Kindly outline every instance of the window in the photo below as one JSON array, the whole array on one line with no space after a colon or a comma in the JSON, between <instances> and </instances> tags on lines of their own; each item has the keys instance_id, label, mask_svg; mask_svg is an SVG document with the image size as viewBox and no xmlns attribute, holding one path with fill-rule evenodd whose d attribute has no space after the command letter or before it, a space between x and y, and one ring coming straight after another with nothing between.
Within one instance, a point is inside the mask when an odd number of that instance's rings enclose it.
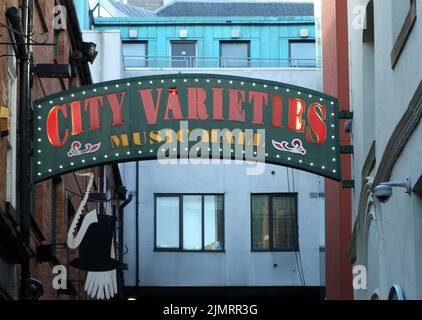
<instances>
[{"instance_id":1,"label":"window","mask_svg":"<svg viewBox=\"0 0 422 320\"><path fill-rule=\"evenodd\" d=\"M224 251L224 225L223 221L224 209L224 195L155 195L155 249L158 251Z\"/></svg>"},{"instance_id":2,"label":"window","mask_svg":"<svg viewBox=\"0 0 422 320\"><path fill-rule=\"evenodd\" d=\"M392 15L393 39L396 40L402 28L408 14L411 8L413 0L393 0L392 3L392 10L393 14Z\"/></svg>"},{"instance_id":3,"label":"window","mask_svg":"<svg viewBox=\"0 0 422 320\"><path fill-rule=\"evenodd\" d=\"M405 46L415 23L417 15L416 4L416 0L392 0L392 11L393 39L394 43L393 48L391 52L391 65L393 69L394 69Z\"/></svg>"},{"instance_id":4,"label":"window","mask_svg":"<svg viewBox=\"0 0 422 320\"><path fill-rule=\"evenodd\" d=\"M364 28L363 33L363 43L374 43L374 5L373 0L370 0L367 5L366 8L366 28Z\"/></svg>"},{"instance_id":5,"label":"window","mask_svg":"<svg viewBox=\"0 0 422 320\"><path fill-rule=\"evenodd\" d=\"M250 42L230 41L220 41L220 67L250 67Z\"/></svg>"},{"instance_id":6,"label":"window","mask_svg":"<svg viewBox=\"0 0 422 320\"><path fill-rule=\"evenodd\" d=\"M388 297L388 300L398 300L403 301L401 300L406 300L405 296L400 286L399 285L395 285L391 287L390 290Z\"/></svg>"},{"instance_id":7,"label":"window","mask_svg":"<svg viewBox=\"0 0 422 320\"><path fill-rule=\"evenodd\" d=\"M256 194L251 196L252 226L252 251L298 251L297 202L297 194Z\"/></svg>"},{"instance_id":8,"label":"window","mask_svg":"<svg viewBox=\"0 0 422 320\"><path fill-rule=\"evenodd\" d=\"M13 56L14 52L11 46L9 46L9 51L8 68L7 97L9 113L9 130L7 140L7 157L6 196L6 201L15 209L17 205L16 183L17 177L17 123L17 95L18 91L16 69L16 58Z\"/></svg>"},{"instance_id":9,"label":"window","mask_svg":"<svg viewBox=\"0 0 422 320\"><path fill-rule=\"evenodd\" d=\"M171 68L191 68L196 66L196 41L171 41Z\"/></svg>"},{"instance_id":10,"label":"window","mask_svg":"<svg viewBox=\"0 0 422 320\"><path fill-rule=\"evenodd\" d=\"M128 68L147 67L147 42L123 42L123 48L124 68Z\"/></svg>"},{"instance_id":11,"label":"window","mask_svg":"<svg viewBox=\"0 0 422 320\"><path fill-rule=\"evenodd\" d=\"M311 68L316 67L316 48L315 41L290 41L289 45L290 45L290 67L296 67Z\"/></svg>"}]
</instances>

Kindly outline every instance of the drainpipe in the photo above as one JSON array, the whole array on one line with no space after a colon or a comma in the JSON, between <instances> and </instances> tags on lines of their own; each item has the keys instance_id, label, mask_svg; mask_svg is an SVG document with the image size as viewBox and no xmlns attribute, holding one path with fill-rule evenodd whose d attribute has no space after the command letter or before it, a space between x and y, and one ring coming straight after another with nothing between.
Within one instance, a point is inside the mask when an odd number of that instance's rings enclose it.
<instances>
[{"instance_id":1,"label":"drainpipe","mask_svg":"<svg viewBox=\"0 0 422 320\"><path fill-rule=\"evenodd\" d=\"M18 9L13 6L6 11L6 15L11 25L18 33L14 32L14 38L18 48L19 57L19 186L20 190L19 195L19 207L21 234L24 242L29 246L30 236L30 205L31 183L30 169L31 135L29 130L32 126L30 124L30 106L31 102L30 81L30 69L31 57L29 45L29 28L32 12L32 0L22 0L22 20L19 18ZM31 299L30 289L30 269L29 258L25 258L21 268L22 291L21 296L26 300Z\"/></svg>"},{"instance_id":2,"label":"drainpipe","mask_svg":"<svg viewBox=\"0 0 422 320\"><path fill-rule=\"evenodd\" d=\"M374 199L375 211L375 224L377 229L378 237L378 248L379 272L378 276L379 282L379 289L380 297L384 297L387 298L389 293L389 288L385 286L387 285L386 276L385 251L386 253L385 245L383 225L383 220L381 204L377 199Z\"/></svg>"},{"instance_id":3,"label":"drainpipe","mask_svg":"<svg viewBox=\"0 0 422 320\"><path fill-rule=\"evenodd\" d=\"M136 164L136 215L136 264L136 287L140 286L139 285L139 202L140 204L139 197L139 161L137 161Z\"/></svg>"},{"instance_id":4,"label":"drainpipe","mask_svg":"<svg viewBox=\"0 0 422 320\"><path fill-rule=\"evenodd\" d=\"M123 264L124 241L124 226L123 222L124 216L124 210L127 205L132 201L132 194L129 194L128 198L119 206L119 211L118 215L119 219L119 238L118 242L119 244L119 260L121 267ZM120 297L123 298L124 281L123 272L124 271L120 270L119 269L119 279L120 279L119 283L120 289L119 287Z\"/></svg>"}]
</instances>

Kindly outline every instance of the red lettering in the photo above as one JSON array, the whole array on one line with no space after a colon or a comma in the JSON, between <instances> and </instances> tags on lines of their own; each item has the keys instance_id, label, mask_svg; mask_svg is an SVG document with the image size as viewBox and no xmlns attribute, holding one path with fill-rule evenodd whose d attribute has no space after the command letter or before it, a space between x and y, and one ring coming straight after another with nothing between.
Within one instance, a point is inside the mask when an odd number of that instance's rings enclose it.
<instances>
[{"instance_id":1,"label":"red lettering","mask_svg":"<svg viewBox=\"0 0 422 320\"><path fill-rule=\"evenodd\" d=\"M99 107L104 108L104 101L102 96L95 96L97 97L93 97L85 99L85 113L89 108L90 120L90 126L89 130L96 130L100 128L101 127L100 122Z\"/></svg>"},{"instance_id":2,"label":"red lettering","mask_svg":"<svg viewBox=\"0 0 422 320\"><path fill-rule=\"evenodd\" d=\"M74 101L70 103L71 112L72 126L72 131L71 135L76 135L84 132L83 127L82 116L81 105L81 101Z\"/></svg>"},{"instance_id":3,"label":"red lettering","mask_svg":"<svg viewBox=\"0 0 422 320\"><path fill-rule=\"evenodd\" d=\"M205 103L206 99L206 91L201 88L187 88L188 96L188 120L207 120L209 117L206 107Z\"/></svg>"},{"instance_id":4,"label":"red lettering","mask_svg":"<svg viewBox=\"0 0 422 320\"><path fill-rule=\"evenodd\" d=\"M327 130L325 122L326 118L326 106L323 106L317 103L313 103L309 108L308 113L308 118L309 126L311 126L307 128L307 141L320 145L325 143L327 138ZM311 129L316 137L316 139L314 139L311 133Z\"/></svg>"},{"instance_id":5,"label":"red lettering","mask_svg":"<svg viewBox=\"0 0 422 320\"><path fill-rule=\"evenodd\" d=\"M252 124L264 125L263 114L263 107L268 105L268 95L267 93L251 91L249 93L249 102L250 104L253 100L253 104L254 114Z\"/></svg>"},{"instance_id":6,"label":"red lettering","mask_svg":"<svg viewBox=\"0 0 422 320\"><path fill-rule=\"evenodd\" d=\"M65 144L68 139L69 131L67 128L65 131L65 135L63 139L60 139L59 120L59 112L63 113L62 114L64 119L67 119L67 115L66 104L58 106L54 106L49 112L47 119L47 130L46 128L48 138L50 143L55 147L61 147Z\"/></svg>"},{"instance_id":7,"label":"red lettering","mask_svg":"<svg viewBox=\"0 0 422 320\"><path fill-rule=\"evenodd\" d=\"M155 104L152 95L152 89L149 89L139 90L141 97L148 124L152 125L156 124L161 95L163 89L162 88L158 88L157 90L156 88L157 96Z\"/></svg>"},{"instance_id":8,"label":"red lettering","mask_svg":"<svg viewBox=\"0 0 422 320\"><path fill-rule=\"evenodd\" d=\"M272 114L272 126L278 128L283 128L282 119L282 96L278 95L273 95L273 102L272 109L273 107Z\"/></svg>"},{"instance_id":9,"label":"red lettering","mask_svg":"<svg viewBox=\"0 0 422 320\"><path fill-rule=\"evenodd\" d=\"M223 93L224 89L222 88L214 88L212 89L213 93L213 120L223 121L224 120L223 115Z\"/></svg>"},{"instance_id":10,"label":"red lettering","mask_svg":"<svg viewBox=\"0 0 422 320\"><path fill-rule=\"evenodd\" d=\"M244 122L245 120L245 110L242 109L242 105L245 101L245 91L243 90L229 89L229 121ZM240 93L240 97L239 99L239 95Z\"/></svg>"},{"instance_id":11,"label":"red lettering","mask_svg":"<svg viewBox=\"0 0 422 320\"><path fill-rule=\"evenodd\" d=\"M117 93L114 93L106 95L106 97L109 103L110 108L112 112L112 126L116 126L123 125L124 123L122 117L122 109L126 92L124 92L124 91L120 93L120 102L117 96Z\"/></svg>"},{"instance_id":12,"label":"red lettering","mask_svg":"<svg viewBox=\"0 0 422 320\"><path fill-rule=\"evenodd\" d=\"M173 116L171 120L183 120L183 115L181 111L181 108L178 94L169 94L164 119L166 120L170 120L169 116L169 112L171 111Z\"/></svg>"},{"instance_id":13,"label":"red lettering","mask_svg":"<svg viewBox=\"0 0 422 320\"><path fill-rule=\"evenodd\" d=\"M305 110L305 101L295 98L289 98L290 102L289 111L289 115L288 128L291 130L301 133L303 133L305 129L305 123L302 117Z\"/></svg>"}]
</instances>

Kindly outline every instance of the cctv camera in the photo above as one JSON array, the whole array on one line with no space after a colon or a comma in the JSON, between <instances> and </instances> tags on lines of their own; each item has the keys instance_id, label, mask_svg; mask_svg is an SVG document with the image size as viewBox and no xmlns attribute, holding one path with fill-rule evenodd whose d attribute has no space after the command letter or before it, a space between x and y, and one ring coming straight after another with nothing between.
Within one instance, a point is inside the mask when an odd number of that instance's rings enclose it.
<instances>
[{"instance_id":1,"label":"cctv camera","mask_svg":"<svg viewBox=\"0 0 422 320\"><path fill-rule=\"evenodd\" d=\"M411 178L409 177L404 180L398 181L394 181L386 182L382 183L374 189L374 194L377 199L382 203L384 203L388 202L392 195L392 187L397 187L404 188L406 189L406 193L410 195L412 191L411 186Z\"/></svg>"},{"instance_id":2,"label":"cctv camera","mask_svg":"<svg viewBox=\"0 0 422 320\"><path fill-rule=\"evenodd\" d=\"M76 50L72 52L71 57L74 63L77 63L90 62L92 65L98 54L98 51L96 51L96 44L91 42L83 42L81 46L81 50Z\"/></svg>"},{"instance_id":3,"label":"cctv camera","mask_svg":"<svg viewBox=\"0 0 422 320\"><path fill-rule=\"evenodd\" d=\"M346 133L350 133L352 132L352 128L353 122L352 120L348 120L347 122L346 120L345 127L345 131Z\"/></svg>"},{"instance_id":4,"label":"cctv camera","mask_svg":"<svg viewBox=\"0 0 422 320\"><path fill-rule=\"evenodd\" d=\"M43 295L44 291L43 285L42 285L41 281L38 280L34 278L30 278L25 280L26 287L28 291L28 297L32 300L37 300Z\"/></svg>"},{"instance_id":5,"label":"cctv camera","mask_svg":"<svg viewBox=\"0 0 422 320\"><path fill-rule=\"evenodd\" d=\"M379 202L384 203L388 202L392 195L392 187L387 185L378 185L374 190L374 194L376 198L377 198Z\"/></svg>"},{"instance_id":6,"label":"cctv camera","mask_svg":"<svg viewBox=\"0 0 422 320\"><path fill-rule=\"evenodd\" d=\"M98 51L96 51L96 44L92 42L83 42L82 45L82 52L83 56L86 60L92 64L93 64L94 61L98 54Z\"/></svg>"}]
</instances>

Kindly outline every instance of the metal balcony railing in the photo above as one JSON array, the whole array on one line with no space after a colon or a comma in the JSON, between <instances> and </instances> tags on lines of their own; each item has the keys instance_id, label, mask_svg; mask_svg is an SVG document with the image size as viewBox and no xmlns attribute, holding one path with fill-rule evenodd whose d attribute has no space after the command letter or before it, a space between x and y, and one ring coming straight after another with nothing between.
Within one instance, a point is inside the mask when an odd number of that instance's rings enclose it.
<instances>
[{"instance_id":1,"label":"metal balcony railing","mask_svg":"<svg viewBox=\"0 0 422 320\"><path fill-rule=\"evenodd\" d=\"M317 68L317 59L278 59L256 58L241 58L205 57L183 56L126 56L124 58L124 64L125 70L133 70L145 68Z\"/></svg>"}]
</instances>

